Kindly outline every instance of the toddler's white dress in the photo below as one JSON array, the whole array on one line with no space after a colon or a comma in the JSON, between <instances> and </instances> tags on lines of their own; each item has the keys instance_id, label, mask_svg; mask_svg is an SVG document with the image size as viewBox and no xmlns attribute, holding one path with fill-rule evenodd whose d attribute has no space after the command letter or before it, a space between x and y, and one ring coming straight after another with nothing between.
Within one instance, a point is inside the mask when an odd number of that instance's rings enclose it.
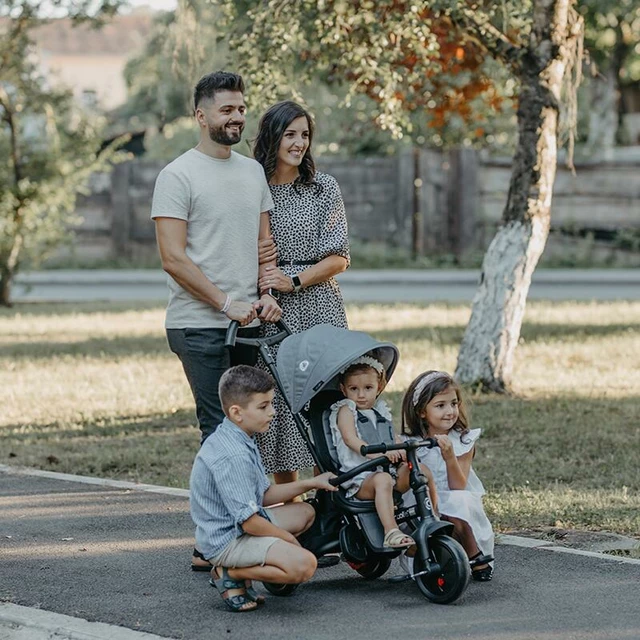
<instances>
[{"instance_id":1,"label":"toddler's white dress","mask_svg":"<svg viewBox=\"0 0 640 640\"><path fill-rule=\"evenodd\" d=\"M347 406L353 415L356 433L360 439L364 439L358 427L358 411L355 402L349 399L344 399L331 405L329 420L333 442L340 462L340 469L344 473L369 460L358 452L354 451L347 446L343 439L337 423L338 412L342 406ZM384 400L378 399L372 409L359 411L370 419L373 424L376 424L375 410L390 423L392 418L389 407ZM373 473L373 469L361 473L341 485L346 492L346 497L351 497L357 493L365 478ZM381 441L389 439L381 437Z\"/></svg>"}]
</instances>

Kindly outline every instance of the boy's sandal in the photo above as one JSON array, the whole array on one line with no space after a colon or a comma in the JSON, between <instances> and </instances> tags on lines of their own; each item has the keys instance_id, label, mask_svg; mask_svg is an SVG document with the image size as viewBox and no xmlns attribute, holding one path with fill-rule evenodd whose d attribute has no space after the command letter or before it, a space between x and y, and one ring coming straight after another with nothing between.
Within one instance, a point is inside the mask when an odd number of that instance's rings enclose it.
<instances>
[{"instance_id":1,"label":"boy's sandal","mask_svg":"<svg viewBox=\"0 0 640 640\"><path fill-rule=\"evenodd\" d=\"M193 556L191 564L191 570L198 572L210 572L213 567L211 563L204 557L204 555L194 548L193 552ZM197 563L196 560L202 561Z\"/></svg>"},{"instance_id":2,"label":"boy's sandal","mask_svg":"<svg viewBox=\"0 0 640 640\"><path fill-rule=\"evenodd\" d=\"M220 594L223 600L229 609L234 612L246 612L256 610L258 606L257 602L249 597L246 590L245 580L236 581L230 577L226 568L220 567L223 576L217 579L212 579L213 584ZM230 589L240 589L245 590L245 593L224 596ZM213 572L218 575L217 567Z\"/></svg>"},{"instance_id":3,"label":"boy's sandal","mask_svg":"<svg viewBox=\"0 0 640 640\"><path fill-rule=\"evenodd\" d=\"M414 539L410 536L404 533L398 528L394 528L386 533L383 540L383 546L390 548L407 548L413 546L415 543Z\"/></svg>"},{"instance_id":4,"label":"boy's sandal","mask_svg":"<svg viewBox=\"0 0 640 640\"><path fill-rule=\"evenodd\" d=\"M257 593L254 588L252 581L246 579L245 584L246 595L248 599L253 601L260 605L265 604L266 600L265 596ZM217 586L212 578L208 581L210 585L215 588Z\"/></svg>"}]
</instances>

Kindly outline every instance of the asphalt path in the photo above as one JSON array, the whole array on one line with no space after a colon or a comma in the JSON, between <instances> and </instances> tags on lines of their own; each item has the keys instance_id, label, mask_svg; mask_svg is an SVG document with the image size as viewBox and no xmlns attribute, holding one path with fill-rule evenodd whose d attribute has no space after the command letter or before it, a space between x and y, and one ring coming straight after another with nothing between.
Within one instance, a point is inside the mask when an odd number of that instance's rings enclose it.
<instances>
[{"instance_id":1,"label":"asphalt path","mask_svg":"<svg viewBox=\"0 0 640 640\"><path fill-rule=\"evenodd\" d=\"M12 295L14 302L43 301L163 301L167 299L166 277L160 270L85 270L81 271L51 271L20 274L16 281ZM345 301L366 303L421 302L470 302L475 294L480 274L478 270L350 270L337 276ZM538 270L534 274L528 299L571 300L640 300L640 269L583 270L561 269L557 270Z\"/></svg>"},{"instance_id":2,"label":"asphalt path","mask_svg":"<svg viewBox=\"0 0 640 640\"><path fill-rule=\"evenodd\" d=\"M207 584L208 574L189 571L192 531L187 497L33 476L5 468L0 469L0 600L168 637L192 640L219 638L266 639L367 639L412 638L498 640L635 640L640 637L639 610L640 565L600 557L556 553L546 548L524 548L501 544L496 548L496 574L491 583L471 583L464 596L454 605L435 605L423 599L414 583L391 584L383 578L371 582L361 578L344 564L317 572L315 577L287 599L270 596L261 610L243 616L226 611L220 596Z\"/></svg>"}]
</instances>

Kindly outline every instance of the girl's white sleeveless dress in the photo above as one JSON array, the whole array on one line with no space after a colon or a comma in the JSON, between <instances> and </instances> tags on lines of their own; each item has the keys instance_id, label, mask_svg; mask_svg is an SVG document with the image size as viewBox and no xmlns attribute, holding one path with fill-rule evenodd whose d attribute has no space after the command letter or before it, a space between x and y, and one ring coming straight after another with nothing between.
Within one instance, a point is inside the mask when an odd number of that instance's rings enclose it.
<instances>
[{"instance_id":1,"label":"girl's white sleeveless dress","mask_svg":"<svg viewBox=\"0 0 640 640\"><path fill-rule=\"evenodd\" d=\"M453 490L449 488L446 465L439 447L435 447L431 449L423 448L418 449L418 460L431 470L436 485L438 498L438 507L440 514L459 518L469 523L472 529L479 548L485 555L493 555L494 549L494 535L492 527L484 511L482 500L485 490L475 471L471 468L469 474L466 488L462 490ZM447 434L452 443L456 457L462 456L473 448L481 433L481 429L474 429L462 437L459 432L452 430ZM408 492L402 497L406 506L416 503L412 493Z\"/></svg>"}]
</instances>

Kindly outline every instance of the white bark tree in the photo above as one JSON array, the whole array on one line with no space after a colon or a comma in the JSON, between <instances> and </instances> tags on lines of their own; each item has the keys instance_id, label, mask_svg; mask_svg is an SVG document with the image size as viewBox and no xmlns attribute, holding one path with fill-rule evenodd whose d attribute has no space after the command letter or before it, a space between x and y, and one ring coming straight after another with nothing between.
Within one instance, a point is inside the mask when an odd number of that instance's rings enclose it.
<instances>
[{"instance_id":1,"label":"white bark tree","mask_svg":"<svg viewBox=\"0 0 640 640\"><path fill-rule=\"evenodd\" d=\"M574 10L574 0L534 0L533 19L528 44L516 50L508 43L489 32L479 33L490 49L512 67L520 82L518 117L518 142L513 164L508 197L500 227L484 257L480 284L473 301L472 313L461 344L455 376L463 383L480 384L485 388L499 392L507 391L512 383L513 364L532 276L544 248L549 233L553 186L556 172L560 117L563 86L574 92L579 80L583 26L582 19ZM569 102L569 119L575 118L575 95Z\"/></svg>"},{"instance_id":2,"label":"white bark tree","mask_svg":"<svg viewBox=\"0 0 640 640\"><path fill-rule=\"evenodd\" d=\"M549 233L552 192L556 169L560 111L566 111L567 121L575 124L577 87L582 56L583 20L576 10L576 0L411 0L380 0L372 3L361 0L222 0L231 31L230 46L238 55L240 70L251 78L253 90L263 102L284 97L320 72L326 79L346 82L352 93L360 92L376 98L376 122L398 136L420 115L431 122L440 105L472 105L467 94L454 95L460 88L468 90L483 72L480 63L466 68L461 81L459 62L493 57L503 62L519 82L518 139L508 197L500 228L485 256L481 283L475 298L471 318L460 349L456 374L460 381L498 391L508 390L532 274L544 248Z\"/></svg>"}]
</instances>

